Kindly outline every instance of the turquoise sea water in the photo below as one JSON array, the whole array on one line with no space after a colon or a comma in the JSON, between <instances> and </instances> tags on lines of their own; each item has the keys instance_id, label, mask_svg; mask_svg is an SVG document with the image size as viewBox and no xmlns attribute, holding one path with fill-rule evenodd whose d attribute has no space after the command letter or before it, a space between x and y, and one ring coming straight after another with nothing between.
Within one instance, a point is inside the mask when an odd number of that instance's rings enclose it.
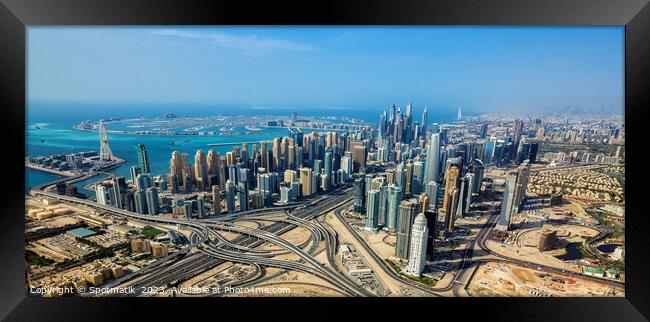
<instances>
[{"instance_id":1,"label":"turquoise sea water","mask_svg":"<svg viewBox=\"0 0 650 322\"><path fill-rule=\"evenodd\" d=\"M48 155L86 151L99 151L99 138L96 132L75 130L73 126L83 120L93 120L112 117L148 117L159 116L168 110L181 116L202 115L216 115L226 112L239 115L270 115L270 110L258 110L250 108L240 108L220 109L221 112L197 109L190 112L178 113L174 110L160 108L138 114L131 109L129 113L100 106L89 106L83 109L72 109L63 104L37 104L31 103L27 111L26 138L26 154L30 156ZM247 142L273 139L275 137L287 135L287 129L278 129L263 129L252 134L225 136L151 136L109 133L109 145L114 155L126 160L126 163L112 171L118 175L129 177L129 166L138 164L135 149L136 144L144 144L148 152L152 174L157 175L168 172L169 160L173 151L177 151L189 154L193 164L193 156L198 148L203 150L216 149L222 156L234 146L207 146L210 143ZM377 122L379 114L384 108L374 108L370 109L339 109L335 110L317 109L311 110L309 116L343 116L359 118L367 122ZM25 189L34 185L55 180L58 176L26 168ZM453 117L454 110L447 113L433 113L429 110L429 122L436 122L441 119L441 115L447 115L447 119ZM272 114L288 116L291 110L274 110ZM96 178L77 184L80 191L83 186L98 179ZM414 110L415 119L419 121L419 112ZM299 111L299 115L307 115L303 111Z\"/></svg>"},{"instance_id":2,"label":"turquoise sea water","mask_svg":"<svg viewBox=\"0 0 650 322\"><path fill-rule=\"evenodd\" d=\"M286 135L286 129L266 129L257 134L237 136L152 136L117 134L109 134L109 144L113 154L127 161L126 163L117 168L112 172L122 176L129 176L129 166L137 165L137 158L134 147L138 144L145 144L149 155L152 174L156 175L168 172L169 160L173 151L178 151L189 154L193 159L193 154L199 149L206 151L210 149L216 149L222 155L232 150L232 146L222 146L214 147L207 145L211 143L248 142L273 139L274 137ZM40 123L37 130L33 125L28 124L26 131L26 149L29 156L47 155L87 151L99 151L99 141L98 134L94 132L74 130L71 123L49 124ZM58 176L34 170L26 169L26 188L41 183L56 180ZM88 182L82 182L77 186L83 186ZM170 142L174 142L173 146Z\"/></svg>"},{"instance_id":3,"label":"turquoise sea water","mask_svg":"<svg viewBox=\"0 0 650 322\"><path fill-rule=\"evenodd\" d=\"M25 170L25 192L27 192L29 187L38 184L53 181L62 178L56 175L36 170L27 168Z\"/></svg>"}]
</instances>

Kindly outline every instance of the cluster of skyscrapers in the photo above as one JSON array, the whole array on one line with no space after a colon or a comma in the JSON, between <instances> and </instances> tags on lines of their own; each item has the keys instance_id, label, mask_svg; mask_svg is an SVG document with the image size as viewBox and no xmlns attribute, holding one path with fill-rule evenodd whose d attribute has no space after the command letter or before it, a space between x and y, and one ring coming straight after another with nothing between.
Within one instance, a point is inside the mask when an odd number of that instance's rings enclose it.
<instances>
[{"instance_id":1,"label":"cluster of skyscrapers","mask_svg":"<svg viewBox=\"0 0 650 322\"><path fill-rule=\"evenodd\" d=\"M434 252L434 239L446 236L453 232L455 219L467 215L474 200L481 190L485 165L503 166L513 164L522 164L514 174L508 174L505 189L503 216L509 218L512 212L516 212L525 195L529 162L535 162L538 143L524 136L524 121L516 120L508 131L501 136L488 137L488 126L485 122L472 130L470 126L462 126L466 129L460 132L455 125L440 126L435 123L428 125L426 107L422 114L422 124L413 120L411 104L409 102L404 113L393 105L390 110L381 114L375 144L370 151L367 161L383 165L396 164L383 172L369 173L356 179L354 183L354 211L365 214L365 228L369 230L386 229L396 233L395 257L409 261L407 272L414 275L421 274L424 261L432 259ZM438 223L439 216L443 219Z\"/></svg>"},{"instance_id":2,"label":"cluster of skyscrapers","mask_svg":"<svg viewBox=\"0 0 650 322\"><path fill-rule=\"evenodd\" d=\"M267 207L277 203L290 203L301 197L328 191L349 180L354 180L354 211L365 214L365 227L370 230L387 229L396 233L395 257L409 261L407 272L414 275L421 274L425 261L434 258L434 239L447 236L453 232L455 219L467 215L474 200L481 190L485 165L521 165L506 175L504 198L499 227L509 229L511 214L517 211L524 197L530 165L536 160L537 142L525 135L523 121L517 119L505 134L488 137L488 125L479 123L478 127L464 126L461 132L456 125L428 124L426 107L421 115L421 123L414 121L410 102L404 113L393 105L381 114L378 128L353 132L313 132L305 135L299 128L289 128L286 136L252 145L242 144L220 156L216 150L196 151L191 164L189 154L174 151L169 162L169 172L158 177L156 183L151 175L148 154L144 145L136 146L138 165L131 167L131 188L122 176L96 185L97 202L145 214L155 215L162 211L159 192L172 196L171 208L173 213L200 218L225 212L229 214Z\"/></svg>"},{"instance_id":3,"label":"cluster of skyscrapers","mask_svg":"<svg viewBox=\"0 0 650 322\"><path fill-rule=\"evenodd\" d=\"M169 173L155 178L151 176L148 155L144 145L135 146L139 165L130 167L132 189L128 187L123 177L113 177L111 181L97 185L96 192L98 202L146 214L156 215L162 210L158 192L172 196L171 212L192 217L203 217L213 214L241 212L270 206L277 202L290 203L301 197L324 191L328 191L349 180L354 172L365 172L367 156L373 132L359 131L355 133L321 132L303 133L299 128L289 128L286 137L277 137L271 141L262 141L258 144L236 146L222 156L215 150L197 150L191 164L189 154L174 151L169 162ZM113 189L114 182L118 183L120 189Z\"/></svg>"},{"instance_id":4,"label":"cluster of skyscrapers","mask_svg":"<svg viewBox=\"0 0 650 322\"><path fill-rule=\"evenodd\" d=\"M159 192L150 173L150 166L147 151L144 145L140 144L135 147L138 161L138 166L134 166L130 168L131 181L133 189L129 189L126 179L124 177L112 175L111 179L100 182L95 185L96 201L103 205L111 205L121 209L124 209L142 214L156 215L160 213L161 203L159 197ZM160 183L161 188L164 185Z\"/></svg>"}]
</instances>

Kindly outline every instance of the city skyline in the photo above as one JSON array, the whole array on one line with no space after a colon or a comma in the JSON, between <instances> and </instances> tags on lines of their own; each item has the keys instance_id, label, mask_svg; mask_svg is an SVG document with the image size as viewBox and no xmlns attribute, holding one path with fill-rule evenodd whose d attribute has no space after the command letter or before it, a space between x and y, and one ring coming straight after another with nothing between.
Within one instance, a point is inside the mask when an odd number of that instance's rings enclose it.
<instances>
[{"instance_id":1,"label":"city skyline","mask_svg":"<svg viewBox=\"0 0 650 322\"><path fill-rule=\"evenodd\" d=\"M466 113L510 110L530 112L568 107L597 111L615 112L623 110L623 27L474 27L315 27L139 28L90 27L62 28L37 27L28 29L28 100L30 104L40 102L101 103L114 104L118 110L125 104L155 105L193 104L219 107L242 106L269 111L279 108L304 107L325 107L333 109L352 107L385 108L387 102L416 102L417 109L427 105L429 110L462 108ZM81 110L78 104L59 104L58 109L74 111Z\"/></svg>"},{"instance_id":2,"label":"city skyline","mask_svg":"<svg viewBox=\"0 0 650 322\"><path fill-rule=\"evenodd\" d=\"M25 164L25 258L29 296L144 296L148 297L223 296L480 297L625 296L625 124L622 101L622 39L621 27L359 27L51 28L29 28L28 89Z\"/></svg>"},{"instance_id":3,"label":"city skyline","mask_svg":"<svg viewBox=\"0 0 650 322\"><path fill-rule=\"evenodd\" d=\"M99 287L126 296L177 296L189 293L205 296L225 292L224 285L254 285L253 290L267 290L265 275L277 280L276 295L314 296L625 296L624 194L625 130L623 121L614 117L551 117L526 121L516 118L470 117L443 124L428 122L425 112L421 128L409 104L403 112L392 105L375 126L299 118L295 115L252 120L235 116L215 118L179 118L169 113L157 119L83 121L72 128L78 133L93 132L100 151L60 152L54 155L25 157L25 167L66 177L33 185L26 196L26 259L30 264L30 293L49 297L84 293L88 285L92 297ZM111 139L105 124L125 123L139 129L151 123L173 129L175 124L194 129L184 137L218 136L212 131L197 131L216 126L226 135L241 139L247 134L231 130L243 126L248 130L282 128L286 131L273 139L225 143L223 154L213 148L222 144L199 145L192 149L171 145L164 154L147 131L117 132L142 142L124 149L125 142ZM36 228L59 229L61 224L77 222L81 228L57 230L55 236L42 235ZM169 168L150 171L152 156L166 158ZM309 282L305 289L274 273L277 268L288 269L288 279ZM71 268L58 271L71 259L77 259ZM89 214L78 205L98 210ZM49 125L30 130L47 132ZM120 175L118 168L128 169L129 175ZM317 256L320 244L327 256ZM179 135L172 131L161 135Z\"/></svg>"}]
</instances>

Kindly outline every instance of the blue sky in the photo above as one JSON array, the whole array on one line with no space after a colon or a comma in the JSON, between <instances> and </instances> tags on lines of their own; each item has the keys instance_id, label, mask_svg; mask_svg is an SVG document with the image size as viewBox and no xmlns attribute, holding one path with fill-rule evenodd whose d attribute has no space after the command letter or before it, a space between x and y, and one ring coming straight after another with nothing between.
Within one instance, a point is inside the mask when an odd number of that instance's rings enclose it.
<instances>
[{"instance_id":1,"label":"blue sky","mask_svg":"<svg viewBox=\"0 0 650 322\"><path fill-rule=\"evenodd\" d=\"M604 108L611 111L622 111L624 100L624 27L283 27L162 27L30 27L28 31L28 98L30 102L82 102L156 104L205 104L218 106L301 107L380 107L412 101L418 106L446 109L462 106L464 110L477 112L519 110L537 112L545 109L580 105L586 108Z\"/></svg>"}]
</instances>

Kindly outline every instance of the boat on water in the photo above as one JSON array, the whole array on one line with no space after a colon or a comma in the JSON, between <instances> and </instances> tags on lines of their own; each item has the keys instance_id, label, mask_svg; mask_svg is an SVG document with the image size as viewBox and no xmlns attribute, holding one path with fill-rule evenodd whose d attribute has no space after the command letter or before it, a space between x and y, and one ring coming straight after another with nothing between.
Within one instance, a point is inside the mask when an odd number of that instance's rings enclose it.
<instances>
[{"instance_id":1,"label":"boat on water","mask_svg":"<svg viewBox=\"0 0 650 322\"><path fill-rule=\"evenodd\" d=\"M37 129L41 129L41 127L37 125L34 125L34 128Z\"/></svg>"}]
</instances>

